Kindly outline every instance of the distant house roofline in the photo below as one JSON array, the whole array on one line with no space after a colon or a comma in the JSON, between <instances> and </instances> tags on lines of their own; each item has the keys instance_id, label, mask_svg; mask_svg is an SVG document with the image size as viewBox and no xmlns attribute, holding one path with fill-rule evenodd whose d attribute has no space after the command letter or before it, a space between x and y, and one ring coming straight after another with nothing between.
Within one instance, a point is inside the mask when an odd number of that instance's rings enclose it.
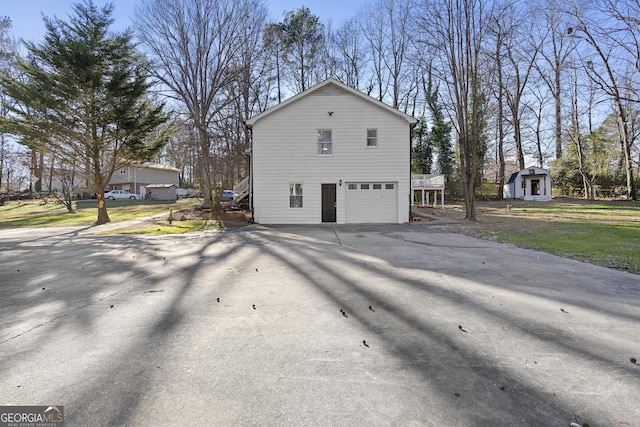
<instances>
[{"instance_id":1,"label":"distant house roofline","mask_svg":"<svg viewBox=\"0 0 640 427\"><path fill-rule=\"evenodd\" d=\"M149 169L164 170L169 171L180 172L180 169L167 165L148 162L143 162L145 163L134 163L129 166L134 167L140 169Z\"/></svg>"},{"instance_id":2,"label":"distant house roofline","mask_svg":"<svg viewBox=\"0 0 640 427\"><path fill-rule=\"evenodd\" d=\"M174 187L178 188L176 184L149 184L144 187L149 188L167 188Z\"/></svg>"}]
</instances>

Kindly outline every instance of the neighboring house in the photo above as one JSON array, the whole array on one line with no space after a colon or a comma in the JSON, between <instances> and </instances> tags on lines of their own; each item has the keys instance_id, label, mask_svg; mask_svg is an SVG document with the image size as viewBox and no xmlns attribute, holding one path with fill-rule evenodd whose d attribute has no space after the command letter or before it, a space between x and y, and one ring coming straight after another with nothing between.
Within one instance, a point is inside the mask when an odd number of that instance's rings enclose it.
<instances>
[{"instance_id":1,"label":"neighboring house","mask_svg":"<svg viewBox=\"0 0 640 427\"><path fill-rule=\"evenodd\" d=\"M150 184L145 187L146 191L145 198L152 200L177 200L177 186L174 184Z\"/></svg>"},{"instance_id":2,"label":"neighboring house","mask_svg":"<svg viewBox=\"0 0 640 427\"><path fill-rule=\"evenodd\" d=\"M550 201L552 198L551 183L551 176L547 170L539 167L532 166L528 168L514 173L510 177L508 181L504 186L504 199L520 199L530 201Z\"/></svg>"},{"instance_id":3,"label":"neighboring house","mask_svg":"<svg viewBox=\"0 0 640 427\"><path fill-rule=\"evenodd\" d=\"M176 168L165 165L149 163L143 163L122 168L115 171L109 183L109 189L120 189L139 194L144 198L146 193L145 188L150 184L173 184L177 187L178 186L180 170Z\"/></svg>"},{"instance_id":4,"label":"neighboring house","mask_svg":"<svg viewBox=\"0 0 640 427\"><path fill-rule=\"evenodd\" d=\"M410 174L410 131L417 120L334 79L328 79L260 114L248 120L247 125L252 131L251 173L252 179L252 208L255 222L266 224L370 223L403 223L408 221L411 201Z\"/></svg>"}]
</instances>

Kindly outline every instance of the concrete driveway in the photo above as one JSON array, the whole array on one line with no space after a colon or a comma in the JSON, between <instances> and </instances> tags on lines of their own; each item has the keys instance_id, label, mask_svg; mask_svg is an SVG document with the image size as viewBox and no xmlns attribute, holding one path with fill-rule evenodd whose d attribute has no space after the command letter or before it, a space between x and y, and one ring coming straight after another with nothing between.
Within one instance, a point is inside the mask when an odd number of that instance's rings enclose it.
<instances>
[{"instance_id":1,"label":"concrete driveway","mask_svg":"<svg viewBox=\"0 0 640 427\"><path fill-rule=\"evenodd\" d=\"M219 233L161 237L99 236L84 228L0 230L0 405L64 405L68 426L182 426L186 425L505 426L640 426L640 366L630 359L640 359L640 277L539 253L450 233L432 225L408 224L387 226L248 227Z\"/></svg>"}]
</instances>

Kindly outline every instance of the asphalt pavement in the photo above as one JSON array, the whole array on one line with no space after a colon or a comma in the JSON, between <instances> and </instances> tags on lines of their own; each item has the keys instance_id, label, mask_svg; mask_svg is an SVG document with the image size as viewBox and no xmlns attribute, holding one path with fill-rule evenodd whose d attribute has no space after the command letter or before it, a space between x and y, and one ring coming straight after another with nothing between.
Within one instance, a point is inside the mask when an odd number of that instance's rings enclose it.
<instances>
[{"instance_id":1,"label":"asphalt pavement","mask_svg":"<svg viewBox=\"0 0 640 427\"><path fill-rule=\"evenodd\" d=\"M249 226L233 230L174 236L119 236L94 234L95 227L71 227L0 231L0 405L64 405L67 426L281 426L571 426L640 426L640 276L453 233L434 225L414 223L401 225L334 226Z\"/></svg>"}]
</instances>

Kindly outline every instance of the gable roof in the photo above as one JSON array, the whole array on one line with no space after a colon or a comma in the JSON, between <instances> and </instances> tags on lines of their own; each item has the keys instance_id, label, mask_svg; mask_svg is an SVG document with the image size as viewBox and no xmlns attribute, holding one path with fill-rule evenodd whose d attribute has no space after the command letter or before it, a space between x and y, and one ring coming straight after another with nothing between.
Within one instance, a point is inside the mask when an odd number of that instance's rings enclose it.
<instances>
[{"instance_id":1,"label":"gable roof","mask_svg":"<svg viewBox=\"0 0 640 427\"><path fill-rule=\"evenodd\" d=\"M514 183L518 175L522 174L523 176L528 177L532 177L549 176L549 172L545 169L537 166L530 166L526 168L511 174L506 184ZM536 169L536 174L525 173L522 172L528 172L532 169Z\"/></svg>"},{"instance_id":2,"label":"gable roof","mask_svg":"<svg viewBox=\"0 0 640 427\"><path fill-rule=\"evenodd\" d=\"M411 116L404 113L349 86L333 78L329 78L296 95L270 108L246 121L247 127L252 128L255 123L265 117L291 104L308 95L319 91L327 87L333 86L351 94L391 113L405 120L412 126L416 124L418 120Z\"/></svg>"}]
</instances>

